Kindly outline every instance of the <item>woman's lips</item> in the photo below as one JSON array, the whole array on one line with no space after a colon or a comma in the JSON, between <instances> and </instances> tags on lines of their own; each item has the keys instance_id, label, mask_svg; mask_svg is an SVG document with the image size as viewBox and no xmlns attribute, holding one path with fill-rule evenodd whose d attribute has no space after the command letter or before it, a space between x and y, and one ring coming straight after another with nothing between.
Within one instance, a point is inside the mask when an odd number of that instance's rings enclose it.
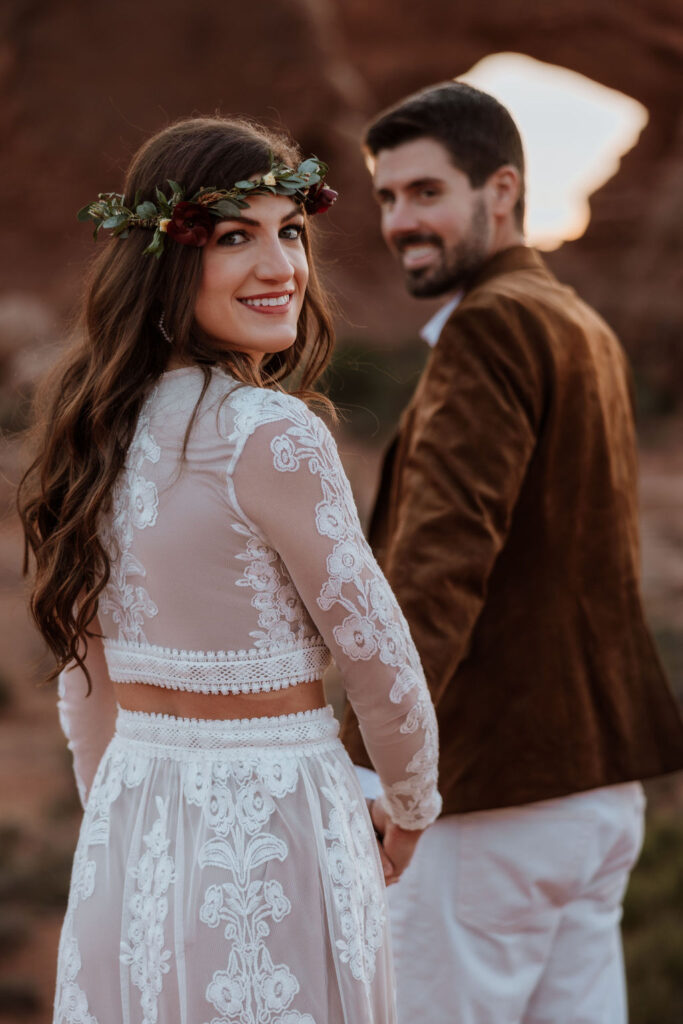
<instances>
[{"instance_id":1,"label":"woman's lips","mask_svg":"<svg viewBox=\"0 0 683 1024\"><path fill-rule=\"evenodd\" d=\"M239 297L238 301L247 308L259 314L272 315L287 313L291 305L291 300L293 296L294 292L280 292L278 293L266 293L258 295L243 297Z\"/></svg>"}]
</instances>

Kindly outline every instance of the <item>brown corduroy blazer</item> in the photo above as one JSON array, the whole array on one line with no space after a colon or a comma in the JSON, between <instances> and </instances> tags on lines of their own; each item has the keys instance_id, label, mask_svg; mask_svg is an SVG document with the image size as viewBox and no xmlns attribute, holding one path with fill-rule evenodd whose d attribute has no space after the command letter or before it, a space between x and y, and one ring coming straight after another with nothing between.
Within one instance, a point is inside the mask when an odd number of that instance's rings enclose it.
<instances>
[{"instance_id":1,"label":"brown corduroy blazer","mask_svg":"<svg viewBox=\"0 0 683 1024\"><path fill-rule=\"evenodd\" d=\"M446 814L523 804L683 768L683 720L669 689L643 616L639 582L636 455L629 372L625 356L610 328L571 289L558 283L535 251L519 246L497 254L488 262L444 327L385 463L369 537L407 618L423 662L440 725L440 785ZM353 713L347 710L342 736L355 763L370 765Z\"/></svg>"}]
</instances>

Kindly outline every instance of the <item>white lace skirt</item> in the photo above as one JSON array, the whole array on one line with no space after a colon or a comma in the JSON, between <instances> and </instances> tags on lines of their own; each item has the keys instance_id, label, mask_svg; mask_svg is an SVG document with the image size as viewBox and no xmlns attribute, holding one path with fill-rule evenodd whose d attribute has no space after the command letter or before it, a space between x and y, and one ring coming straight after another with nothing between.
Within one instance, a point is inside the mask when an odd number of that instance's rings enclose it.
<instances>
[{"instance_id":1,"label":"white lace skirt","mask_svg":"<svg viewBox=\"0 0 683 1024\"><path fill-rule=\"evenodd\" d=\"M68 907L60 944L54 1022L67 1024L394 1024L393 982L380 863L365 804L330 708L284 716L220 722L120 711L114 737L100 765L88 801L75 856Z\"/></svg>"}]
</instances>

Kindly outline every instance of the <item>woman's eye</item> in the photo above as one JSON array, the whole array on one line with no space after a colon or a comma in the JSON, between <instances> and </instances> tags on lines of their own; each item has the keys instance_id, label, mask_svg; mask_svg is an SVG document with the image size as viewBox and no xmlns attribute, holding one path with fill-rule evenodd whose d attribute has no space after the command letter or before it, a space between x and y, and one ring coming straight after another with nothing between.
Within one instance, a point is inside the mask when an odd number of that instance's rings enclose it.
<instances>
[{"instance_id":1,"label":"woman's eye","mask_svg":"<svg viewBox=\"0 0 683 1024\"><path fill-rule=\"evenodd\" d=\"M236 231L227 232L219 237L216 244L227 246L234 246L246 241L246 233L241 230L234 230Z\"/></svg>"},{"instance_id":2,"label":"woman's eye","mask_svg":"<svg viewBox=\"0 0 683 1024\"><path fill-rule=\"evenodd\" d=\"M293 224L291 225L287 225L283 227L280 233L283 238L287 240L296 240L300 238L303 232L303 224Z\"/></svg>"}]
</instances>

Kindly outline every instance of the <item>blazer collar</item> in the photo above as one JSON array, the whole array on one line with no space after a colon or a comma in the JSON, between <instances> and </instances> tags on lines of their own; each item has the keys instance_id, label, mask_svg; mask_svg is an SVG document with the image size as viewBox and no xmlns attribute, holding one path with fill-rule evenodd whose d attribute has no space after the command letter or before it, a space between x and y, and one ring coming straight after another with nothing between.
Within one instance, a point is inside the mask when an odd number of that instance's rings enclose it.
<instances>
[{"instance_id":1,"label":"blazer collar","mask_svg":"<svg viewBox=\"0 0 683 1024\"><path fill-rule=\"evenodd\" d=\"M522 270L537 270L551 277L550 272L540 255L536 250L523 245L517 245L498 252L489 259L476 274L467 290L469 292L489 280L501 274Z\"/></svg>"}]
</instances>

